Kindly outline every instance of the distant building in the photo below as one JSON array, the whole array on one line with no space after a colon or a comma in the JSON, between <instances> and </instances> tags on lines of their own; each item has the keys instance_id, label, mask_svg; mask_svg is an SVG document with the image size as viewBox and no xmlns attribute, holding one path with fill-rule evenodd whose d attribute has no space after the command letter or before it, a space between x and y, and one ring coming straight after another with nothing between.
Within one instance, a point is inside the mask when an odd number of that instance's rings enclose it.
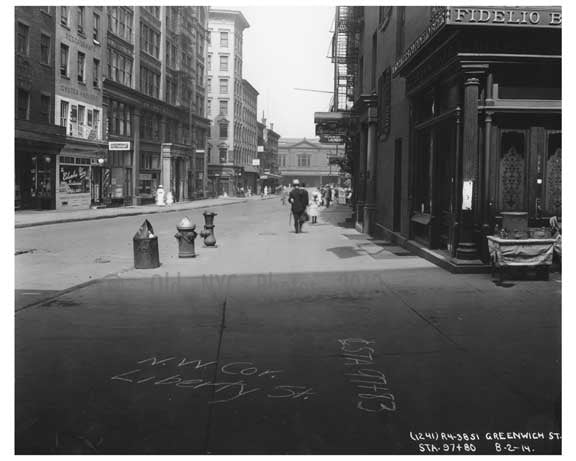
<instances>
[{"instance_id":1,"label":"distant building","mask_svg":"<svg viewBox=\"0 0 576 461\"><path fill-rule=\"evenodd\" d=\"M250 187L252 191L256 191L259 175L259 171L257 167L252 165L252 161L258 158L257 146L258 144L257 109L257 104L258 92L247 80L242 79L242 113L240 119L239 130L235 132L238 134L237 138L234 143L235 149L235 159L234 163L242 166L242 180L239 185L244 188Z\"/></svg>"},{"instance_id":2,"label":"distant building","mask_svg":"<svg viewBox=\"0 0 576 461\"><path fill-rule=\"evenodd\" d=\"M318 187L325 184L340 184L340 167L336 164L331 163L331 159L341 158L344 154L344 146L336 144L321 144L317 139L297 138L280 138L278 146L279 168L282 178L282 184L290 184L293 179L298 179L308 187Z\"/></svg>"},{"instance_id":3,"label":"distant building","mask_svg":"<svg viewBox=\"0 0 576 461\"><path fill-rule=\"evenodd\" d=\"M270 122L270 127L267 129L266 119L262 117L262 122L257 122L258 132L258 153L260 177L258 192L262 188L267 186L273 191L280 183L281 178L278 165L278 147L280 135L273 130L274 124Z\"/></svg>"},{"instance_id":4,"label":"distant building","mask_svg":"<svg viewBox=\"0 0 576 461\"><path fill-rule=\"evenodd\" d=\"M66 142L66 127L56 126L54 122L55 90L55 74L56 64L54 48L56 37L55 25L56 7L50 6L35 7L17 6L15 10L15 180L15 209L54 209L56 205L56 189L57 185L56 168L58 154Z\"/></svg>"},{"instance_id":5,"label":"distant building","mask_svg":"<svg viewBox=\"0 0 576 461\"><path fill-rule=\"evenodd\" d=\"M209 162L208 168L209 190L212 195L235 195L243 180L242 175L244 162L242 162L239 142L241 138L243 99L242 59L243 31L250 25L240 11L234 11L211 9L209 15L209 32L210 36L207 60L208 116L213 121L208 142Z\"/></svg>"}]
</instances>

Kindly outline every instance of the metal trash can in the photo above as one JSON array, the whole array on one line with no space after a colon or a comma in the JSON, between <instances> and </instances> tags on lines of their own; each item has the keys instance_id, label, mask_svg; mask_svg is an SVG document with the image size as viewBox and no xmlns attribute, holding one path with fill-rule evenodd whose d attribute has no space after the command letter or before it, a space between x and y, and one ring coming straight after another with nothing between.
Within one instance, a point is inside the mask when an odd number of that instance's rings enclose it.
<instances>
[{"instance_id":1,"label":"metal trash can","mask_svg":"<svg viewBox=\"0 0 576 461\"><path fill-rule=\"evenodd\" d=\"M159 258L158 239L154 234L153 229L148 220L145 220L133 238L134 260L134 265L136 269L147 269L156 268L160 266Z\"/></svg>"}]
</instances>

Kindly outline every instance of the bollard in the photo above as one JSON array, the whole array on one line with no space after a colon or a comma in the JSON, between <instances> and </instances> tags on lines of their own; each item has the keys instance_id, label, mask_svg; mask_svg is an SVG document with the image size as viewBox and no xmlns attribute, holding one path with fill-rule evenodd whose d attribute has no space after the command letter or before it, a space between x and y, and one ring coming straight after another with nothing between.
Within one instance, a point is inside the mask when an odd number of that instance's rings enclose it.
<instances>
[{"instance_id":1,"label":"bollard","mask_svg":"<svg viewBox=\"0 0 576 461\"><path fill-rule=\"evenodd\" d=\"M200 236L204 238L204 245L207 247L216 247L216 241L214 233L214 225L213 223L214 217L218 214L213 212L204 212L203 214L205 219L205 223L204 230L200 232Z\"/></svg>"},{"instance_id":2,"label":"bollard","mask_svg":"<svg viewBox=\"0 0 576 461\"><path fill-rule=\"evenodd\" d=\"M192 224L192 223L188 217L184 217L180 222L177 227L178 232L175 234L175 238L177 238L179 243L179 258L191 258L196 257L194 241L198 234L195 231L196 225Z\"/></svg>"},{"instance_id":3,"label":"bollard","mask_svg":"<svg viewBox=\"0 0 576 461\"><path fill-rule=\"evenodd\" d=\"M134 260L134 265L136 269L145 269L156 268L160 266L159 257L158 240L157 236L154 235L152 227L148 220L145 220L138 231L133 238Z\"/></svg>"}]
</instances>

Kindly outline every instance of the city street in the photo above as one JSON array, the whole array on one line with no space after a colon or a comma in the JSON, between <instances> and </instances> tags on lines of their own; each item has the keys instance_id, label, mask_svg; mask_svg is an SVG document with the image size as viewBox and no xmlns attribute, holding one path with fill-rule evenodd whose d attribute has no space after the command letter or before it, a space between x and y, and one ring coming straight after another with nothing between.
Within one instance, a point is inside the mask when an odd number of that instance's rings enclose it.
<instances>
[{"instance_id":1,"label":"city street","mask_svg":"<svg viewBox=\"0 0 576 461\"><path fill-rule=\"evenodd\" d=\"M204 209L38 226L16 230L15 397L15 441L17 454L288 454L561 453L561 275L552 273L549 281L526 279L495 283L489 274L454 275L392 244L360 234L346 223L351 209L343 204L321 210L318 225L305 224L303 234L295 234L289 222L289 209L276 198L210 207L215 217L217 248L205 248L200 237L196 239L197 258L179 259L175 225L186 215L202 230ZM159 240L160 268L134 270L132 238L144 219L149 219Z\"/></svg>"}]
</instances>

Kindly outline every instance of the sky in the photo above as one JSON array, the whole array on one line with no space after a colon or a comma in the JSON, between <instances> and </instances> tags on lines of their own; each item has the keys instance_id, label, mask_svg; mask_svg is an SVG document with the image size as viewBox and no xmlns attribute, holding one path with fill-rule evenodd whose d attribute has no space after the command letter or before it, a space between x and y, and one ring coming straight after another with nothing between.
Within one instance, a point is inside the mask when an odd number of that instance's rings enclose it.
<instances>
[{"instance_id":1,"label":"sky","mask_svg":"<svg viewBox=\"0 0 576 461\"><path fill-rule=\"evenodd\" d=\"M328 111L332 94L294 90L300 88L333 92L333 66L329 57L335 7L326 5L309 7L303 6L261 6L249 7L237 6L233 8L241 11L251 26L244 31L243 64L243 77L247 80L259 91L258 104L258 120L261 121L263 111L268 123L274 123L274 130L283 137L314 137L314 112Z\"/></svg>"}]
</instances>

